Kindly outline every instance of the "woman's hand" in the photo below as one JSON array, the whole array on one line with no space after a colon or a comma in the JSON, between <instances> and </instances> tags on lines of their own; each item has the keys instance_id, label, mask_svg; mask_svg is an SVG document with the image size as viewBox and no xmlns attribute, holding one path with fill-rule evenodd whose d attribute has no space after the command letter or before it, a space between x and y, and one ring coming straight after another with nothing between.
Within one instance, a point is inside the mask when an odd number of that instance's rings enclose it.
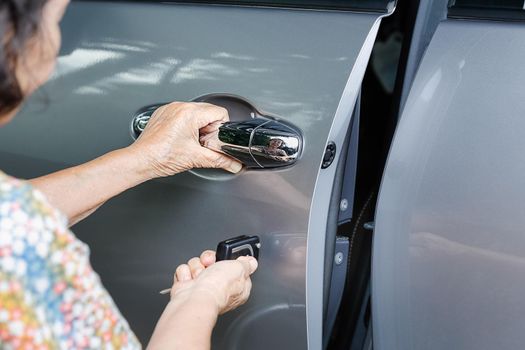
<instances>
[{"instance_id":1,"label":"woman's hand","mask_svg":"<svg viewBox=\"0 0 525 350\"><path fill-rule=\"evenodd\" d=\"M171 291L171 298L174 300L180 297L185 297L189 294L201 294L213 298L217 306L218 314L222 314L228 311L232 310L245 303L250 295L251 287L251 282L250 275L254 273L257 268L258 264L256 259L252 257L241 257L236 260L215 262L215 252L211 251L204 251L200 257L195 257L189 260L187 264L180 265L176 270L174 278L174 284Z\"/></svg>"},{"instance_id":2,"label":"woman's hand","mask_svg":"<svg viewBox=\"0 0 525 350\"><path fill-rule=\"evenodd\" d=\"M180 265L176 270L171 295L171 299L157 324L147 349L153 350L176 349L209 350L211 346L211 335L217 319L218 315L233 309L245 302L250 294L251 286L250 276L257 268L257 260L252 257L241 257L236 260L215 262L215 251L205 251L200 257L190 259L187 264Z\"/></svg>"},{"instance_id":3,"label":"woman's hand","mask_svg":"<svg viewBox=\"0 0 525 350\"><path fill-rule=\"evenodd\" d=\"M153 114L145 129L137 140L130 148L142 155L146 166L150 171L151 178L168 176L194 168L222 168L233 173L239 172L242 167L241 163L229 157L201 146L198 139L216 131L221 124L229 120L228 113L224 108L206 103L192 103L174 102L158 108Z\"/></svg>"}]
</instances>

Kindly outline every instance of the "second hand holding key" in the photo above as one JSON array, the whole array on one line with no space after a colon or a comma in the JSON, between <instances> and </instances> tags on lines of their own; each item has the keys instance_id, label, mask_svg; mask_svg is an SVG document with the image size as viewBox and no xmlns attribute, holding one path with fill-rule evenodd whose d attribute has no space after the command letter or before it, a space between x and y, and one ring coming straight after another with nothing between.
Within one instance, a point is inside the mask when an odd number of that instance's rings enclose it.
<instances>
[{"instance_id":1,"label":"second hand holding key","mask_svg":"<svg viewBox=\"0 0 525 350\"><path fill-rule=\"evenodd\" d=\"M218 243L216 251L216 261L230 260L234 260L242 256L251 256L258 260L259 250L261 246L260 240L258 236L251 236L243 235L241 236L235 237ZM159 293L163 295L171 293L171 287L163 290L162 289Z\"/></svg>"}]
</instances>

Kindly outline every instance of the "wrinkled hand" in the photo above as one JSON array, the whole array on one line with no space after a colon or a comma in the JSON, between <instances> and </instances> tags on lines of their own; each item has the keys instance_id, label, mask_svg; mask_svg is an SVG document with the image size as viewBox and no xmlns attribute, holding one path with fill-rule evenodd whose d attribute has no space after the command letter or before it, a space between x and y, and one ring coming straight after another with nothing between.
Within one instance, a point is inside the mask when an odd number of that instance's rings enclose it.
<instances>
[{"instance_id":1,"label":"wrinkled hand","mask_svg":"<svg viewBox=\"0 0 525 350\"><path fill-rule=\"evenodd\" d=\"M195 257L189 260L187 264L180 265L176 270L174 278L174 284L171 291L171 296L172 300L176 298L185 296L189 293L200 293L208 295L216 302L218 313L222 314L238 307L246 302L250 294L252 284L251 283L250 275L254 273L257 268L258 264L256 259L252 257L241 257L235 260L215 262L215 252L211 251L204 251L200 257Z\"/></svg>"},{"instance_id":2,"label":"wrinkled hand","mask_svg":"<svg viewBox=\"0 0 525 350\"><path fill-rule=\"evenodd\" d=\"M240 162L222 154L201 146L199 138L216 132L221 124L229 120L228 113L224 108L206 103L192 103L174 102L158 108L153 114L145 129L135 143L130 147L142 155L153 178L168 176L194 168L221 168L233 173L239 172L243 166Z\"/></svg>"}]
</instances>

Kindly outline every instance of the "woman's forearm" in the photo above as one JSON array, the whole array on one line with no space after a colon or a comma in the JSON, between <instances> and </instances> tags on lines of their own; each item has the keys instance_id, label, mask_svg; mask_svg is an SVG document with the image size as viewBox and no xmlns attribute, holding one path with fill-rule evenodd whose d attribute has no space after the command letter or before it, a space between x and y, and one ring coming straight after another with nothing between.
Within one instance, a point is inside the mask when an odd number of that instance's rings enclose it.
<instances>
[{"instance_id":1,"label":"woman's forearm","mask_svg":"<svg viewBox=\"0 0 525 350\"><path fill-rule=\"evenodd\" d=\"M216 323L218 315L217 303L211 298L209 293L196 292L183 296L176 296L169 302L157 324L155 330L148 346L148 350L162 350L166 349L189 350L209 350L211 345L211 336L213 328Z\"/></svg>"},{"instance_id":2,"label":"woman's forearm","mask_svg":"<svg viewBox=\"0 0 525 350\"><path fill-rule=\"evenodd\" d=\"M32 184L46 195L51 204L57 208L68 217L70 226L81 220L90 214L106 201L124 191L143 182L148 180L152 177L145 164L143 159L129 148L124 148L106 154L92 161L31 180Z\"/></svg>"},{"instance_id":3,"label":"woman's forearm","mask_svg":"<svg viewBox=\"0 0 525 350\"><path fill-rule=\"evenodd\" d=\"M45 194L53 205L67 215L71 226L91 213L107 200L128 189L152 178L168 176L194 168L222 168L235 173L241 171L242 165L239 161L201 146L198 138L217 131L220 124L229 121L226 109L204 103L183 103L175 102L160 107L156 110L139 138L129 147L109 153L94 160L84 164L31 180L33 184Z\"/></svg>"}]
</instances>

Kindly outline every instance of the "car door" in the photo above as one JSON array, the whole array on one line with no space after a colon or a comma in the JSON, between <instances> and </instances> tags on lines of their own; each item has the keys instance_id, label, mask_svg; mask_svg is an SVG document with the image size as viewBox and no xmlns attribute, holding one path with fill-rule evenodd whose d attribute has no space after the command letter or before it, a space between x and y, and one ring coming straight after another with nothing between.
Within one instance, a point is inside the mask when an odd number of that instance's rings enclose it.
<instances>
[{"instance_id":1,"label":"car door","mask_svg":"<svg viewBox=\"0 0 525 350\"><path fill-rule=\"evenodd\" d=\"M214 333L213 346L217 349L320 349L322 344L323 292L325 265L325 237L335 169L343 153L342 146L351 122L352 113L380 20L394 9L392 1L227 1L221 2L187 1L183 4L175 1L72 1L62 24L63 42L56 72L49 83L36 93L18 118L0 131L0 162L7 173L23 177L32 177L89 160L111 150L133 143L131 128L132 118L145 106L176 100L190 101L203 96L233 97L266 115L273 116L301 131L303 147L299 160L292 166L273 169L248 169L237 175L206 169L192 171L143 184L111 200L90 217L73 228L77 235L90 245L93 266L141 341L146 344L168 298L158 292L170 286L175 267L205 249L213 249L219 241L242 234L259 235L262 241L259 270L254 277L252 296L247 304L221 318ZM333 164L321 169L325 148L330 140L336 148ZM250 118L237 110L230 110L233 119Z\"/></svg>"},{"instance_id":2,"label":"car door","mask_svg":"<svg viewBox=\"0 0 525 350\"><path fill-rule=\"evenodd\" d=\"M414 80L398 125L383 178L376 214L372 284L374 349L514 349L524 347L525 284L525 228L523 140L525 125L525 70L523 66L525 51L525 34L523 1L497 1L457 0L448 7L445 1L433 1L443 5L444 15L433 35Z\"/></svg>"}]
</instances>

